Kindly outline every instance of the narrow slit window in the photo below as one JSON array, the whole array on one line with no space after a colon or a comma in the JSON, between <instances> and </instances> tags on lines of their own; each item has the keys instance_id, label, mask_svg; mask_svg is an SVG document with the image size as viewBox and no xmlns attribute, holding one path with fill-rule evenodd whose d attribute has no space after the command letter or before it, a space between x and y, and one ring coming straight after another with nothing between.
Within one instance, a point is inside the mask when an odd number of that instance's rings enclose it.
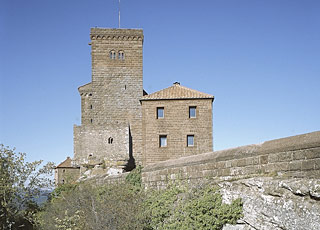
<instances>
[{"instance_id":1,"label":"narrow slit window","mask_svg":"<svg viewBox=\"0 0 320 230\"><path fill-rule=\"evenodd\" d=\"M90 119L90 122L93 123L93 119Z\"/></svg>"},{"instance_id":2,"label":"narrow slit window","mask_svg":"<svg viewBox=\"0 0 320 230\"><path fill-rule=\"evenodd\" d=\"M114 138L110 137L108 139L108 144L112 144L113 143L113 139Z\"/></svg>"},{"instance_id":3,"label":"narrow slit window","mask_svg":"<svg viewBox=\"0 0 320 230\"><path fill-rule=\"evenodd\" d=\"M196 118L196 106L190 106L189 109L189 118Z\"/></svg>"},{"instance_id":4,"label":"narrow slit window","mask_svg":"<svg viewBox=\"0 0 320 230\"><path fill-rule=\"evenodd\" d=\"M157 107L157 119L165 118L164 117L164 107Z\"/></svg>"},{"instance_id":5,"label":"narrow slit window","mask_svg":"<svg viewBox=\"0 0 320 230\"><path fill-rule=\"evenodd\" d=\"M194 146L194 135L187 135L187 146L190 147Z\"/></svg>"},{"instance_id":6,"label":"narrow slit window","mask_svg":"<svg viewBox=\"0 0 320 230\"><path fill-rule=\"evenodd\" d=\"M159 147L166 147L167 145L167 135L160 135L159 138Z\"/></svg>"}]
</instances>

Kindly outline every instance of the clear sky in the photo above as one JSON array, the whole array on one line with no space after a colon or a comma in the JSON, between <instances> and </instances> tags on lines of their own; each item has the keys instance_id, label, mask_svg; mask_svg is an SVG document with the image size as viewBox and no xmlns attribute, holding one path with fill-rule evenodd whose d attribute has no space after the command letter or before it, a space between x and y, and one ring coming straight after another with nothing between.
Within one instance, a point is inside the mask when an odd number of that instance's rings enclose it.
<instances>
[{"instance_id":1,"label":"clear sky","mask_svg":"<svg viewBox=\"0 0 320 230\"><path fill-rule=\"evenodd\" d=\"M126 28L144 28L144 88L149 93L171 86L173 82L178 81L183 85L215 96L213 107L213 125L214 149L219 150L243 145L259 143L268 140L320 130L320 0L314 0L127 0L121 0L121 27ZM28 160L41 159L58 163L62 161L68 156L73 156L73 124L80 124L80 96L76 88L91 81L91 62L89 40L90 28L95 26L113 28L118 27L118 0L1 0L0 8L0 142L28 154Z\"/></svg>"}]
</instances>

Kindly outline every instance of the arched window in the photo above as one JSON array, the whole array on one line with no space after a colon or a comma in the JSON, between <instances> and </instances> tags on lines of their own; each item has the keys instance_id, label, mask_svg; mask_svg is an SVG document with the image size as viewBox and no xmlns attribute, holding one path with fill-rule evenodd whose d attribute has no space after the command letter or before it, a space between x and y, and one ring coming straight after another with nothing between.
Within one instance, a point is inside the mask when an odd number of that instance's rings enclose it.
<instances>
[{"instance_id":1,"label":"arched window","mask_svg":"<svg viewBox=\"0 0 320 230\"><path fill-rule=\"evenodd\" d=\"M118 59L120 60L124 60L124 52L123 51L119 51L118 54Z\"/></svg>"},{"instance_id":2,"label":"arched window","mask_svg":"<svg viewBox=\"0 0 320 230\"><path fill-rule=\"evenodd\" d=\"M108 144L112 144L113 143L113 139L114 138L110 137L108 139Z\"/></svg>"},{"instance_id":3,"label":"arched window","mask_svg":"<svg viewBox=\"0 0 320 230\"><path fill-rule=\"evenodd\" d=\"M116 52L113 50L111 50L109 55L110 59L116 59Z\"/></svg>"}]
</instances>

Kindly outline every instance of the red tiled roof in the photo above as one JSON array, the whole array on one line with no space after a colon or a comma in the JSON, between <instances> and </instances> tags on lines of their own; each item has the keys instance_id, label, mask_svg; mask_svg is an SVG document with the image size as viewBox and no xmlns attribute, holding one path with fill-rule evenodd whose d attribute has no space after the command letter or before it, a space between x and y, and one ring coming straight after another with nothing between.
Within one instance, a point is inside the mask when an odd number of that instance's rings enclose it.
<instances>
[{"instance_id":1,"label":"red tiled roof","mask_svg":"<svg viewBox=\"0 0 320 230\"><path fill-rule=\"evenodd\" d=\"M71 161L72 161L70 157L66 157L68 158L57 166L55 167L58 168L72 168Z\"/></svg>"},{"instance_id":2,"label":"red tiled roof","mask_svg":"<svg viewBox=\"0 0 320 230\"><path fill-rule=\"evenodd\" d=\"M214 99L214 96L209 94L203 93L199 91L195 90L182 86L178 83L174 83L174 85L170 87L164 89L148 95L143 96L141 100L152 100L171 99Z\"/></svg>"}]
</instances>

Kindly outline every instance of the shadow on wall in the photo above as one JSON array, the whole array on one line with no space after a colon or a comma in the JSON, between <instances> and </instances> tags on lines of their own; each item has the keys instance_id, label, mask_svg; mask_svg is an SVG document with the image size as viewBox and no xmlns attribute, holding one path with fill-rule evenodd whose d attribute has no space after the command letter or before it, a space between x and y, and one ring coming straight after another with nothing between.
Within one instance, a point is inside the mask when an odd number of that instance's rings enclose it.
<instances>
[{"instance_id":1,"label":"shadow on wall","mask_svg":"<svg viewBox=\"0 0 320 230\"><path fill-rule=\"evenodd\" d=\"M129 159L127 163L124 168L124 171L127 172L132 170L136 167L135 160L133 156L133 155L132 138L130 126L129 127Z\"/></svg>"}]
</instances>

